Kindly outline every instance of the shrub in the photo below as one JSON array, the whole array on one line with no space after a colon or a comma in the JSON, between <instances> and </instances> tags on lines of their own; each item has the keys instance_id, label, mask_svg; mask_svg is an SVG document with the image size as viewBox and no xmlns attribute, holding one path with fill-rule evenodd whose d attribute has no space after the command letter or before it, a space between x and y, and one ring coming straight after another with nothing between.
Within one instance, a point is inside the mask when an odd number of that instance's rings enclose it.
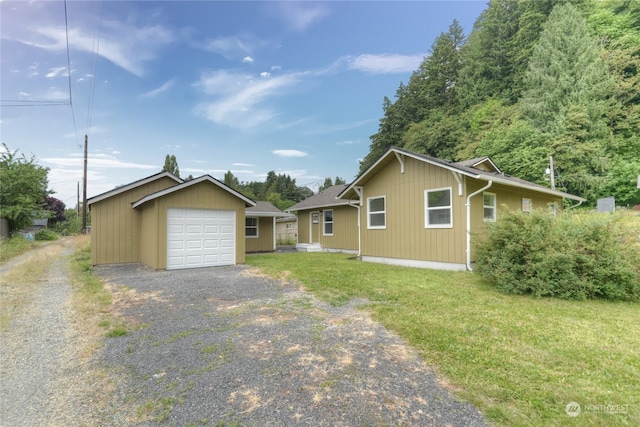
<instances>
[{"instance_id":1,"label":"shrub","mask_svg":"<svg viewBox=\"0 0 640 427\"><path fill-rule=\"evenodd\" d=\"M36 232L34 238L38 241L48 241L55 240L59 237L58 234L51 230L43 228Z\"/></svg>"},{"instance_id":2,"label":"shrub","mask_svg":"<svg viewBox=\"0 0 640 427\"><path fill-rule=\"evenodd\" d=\"M67 220L54 224L51 229L63 236L76 235L81 233L82 225L82 220L78 218L74 217L67 217Z\"/></svg>"},{"instance_id":3,"label":"shrub","mask_svg":"<svg viewBox=\"0 0 640 427\"><path fill-rule=\"evenodd\" d=\"M628 233L615 216L565 213L557 217L541 212L526 214L519 212L508 212L488 228L486 235L477 239L476 252L476 272L486 278L500 290L507 293L524 294L582 300L587 299L640 300L640 256L636 241L638 237Z\"/></svg>"}]
</instances>

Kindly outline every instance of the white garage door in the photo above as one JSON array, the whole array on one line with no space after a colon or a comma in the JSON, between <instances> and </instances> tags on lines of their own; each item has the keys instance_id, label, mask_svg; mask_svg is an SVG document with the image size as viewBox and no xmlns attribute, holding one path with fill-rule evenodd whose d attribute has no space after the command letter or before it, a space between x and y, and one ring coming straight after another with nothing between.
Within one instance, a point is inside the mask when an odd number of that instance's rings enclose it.
<instances>
[{"instance_id":1,"label":"white garage door","mask_svg":"<svg viewBox=\"0 0 640 427\"><path fill-rule=\"evenodd\" d=\"M235 265L235 211L195 209L170 208L167 214L167 269L177 269L212 266L229 265Z\"/></svg>"}]
</instances>

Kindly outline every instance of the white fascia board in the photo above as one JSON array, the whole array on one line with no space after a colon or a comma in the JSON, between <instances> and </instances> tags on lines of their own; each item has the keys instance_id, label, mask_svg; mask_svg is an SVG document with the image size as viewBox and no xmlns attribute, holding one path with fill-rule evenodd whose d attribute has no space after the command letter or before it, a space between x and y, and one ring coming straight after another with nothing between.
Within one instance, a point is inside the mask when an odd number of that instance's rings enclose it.
<instances>
[{"instance_id":1,"label":"white fascia board","mask_svg":"<svg viewBox=\"0 0 640 427\"><path fill-rule=\"evenodd\" d=\"M135 208L151 200L183 189L196 184L206 181L210 182L224 190L234 195L244 201L251 206L255 207L256 203L250 199L220 182L209 175L205 175L179 184L146 196L132 204L132 208Z\"/></svg>"},{"instance_id":2,"label":"white fascia board","mask_svg":"<svg viewBox=\"0 0 640 427\"><path fill-rule=\"evenodd\" d=\"M98 195L91 198L87 200L87 206L92 204L106 199L122 193L137 187L154 181L166 177L168 177L176 181L176 184L180 184L184 182L182 179L168 172L163 173L154 175L114 189Z\"/></svg>"}]
</instances>

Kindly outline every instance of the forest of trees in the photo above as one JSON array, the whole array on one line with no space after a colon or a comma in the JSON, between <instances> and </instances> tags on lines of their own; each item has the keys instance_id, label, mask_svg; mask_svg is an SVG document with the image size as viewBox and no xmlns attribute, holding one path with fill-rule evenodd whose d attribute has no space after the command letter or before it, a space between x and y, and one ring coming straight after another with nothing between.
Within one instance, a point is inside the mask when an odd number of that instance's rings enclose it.
<instances>
[{"instance_id":1,"label":"forest of trees","mask_svg":"<svg viewBox=\"0 0 640 427\"><path fill-rule=\"evenodd\" d=\"M361 173L390 147L395 146L440 158L456 161L490 155L505 173L545 185L550 156L554 157L557 188L587 198L590 205L601 196L615 196L618 205L640 204L640 193L636 184L640 169L640 2L633 0L575 0L491 0L467 38L456 20L433 42L430 52L406 84L400 83L393 101L385 97L378 132L371 136L370 151L360 164Z\"/></svg>"},{"instance_id":2,"label":"forest of trees","mask_svg":"<svg viewBox=\"0 0 640 427\"><path fill-rule=\"evenodd\" d=\"M286 209L314 194L312 190L305 186L301 187L297 186L296 180L285 174L277 174L271 170L267 175L265 182L254 181L245 183L238 180L230 170L224 176L223 180L224 184L252 199L258 201L267 201L282 210Z\"/></svg>"}]
</instances>

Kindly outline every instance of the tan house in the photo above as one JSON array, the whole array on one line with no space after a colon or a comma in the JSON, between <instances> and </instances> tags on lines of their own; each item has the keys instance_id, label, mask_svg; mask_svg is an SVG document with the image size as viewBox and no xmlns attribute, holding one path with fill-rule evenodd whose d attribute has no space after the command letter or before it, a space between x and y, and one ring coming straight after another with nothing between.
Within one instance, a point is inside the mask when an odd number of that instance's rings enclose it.
<instances>
[{"instance_id":1,"label":"tan house","mask_svg":"<svg viewBox=\"0 0 640 427\"><path fill-rule=\"evenodd\" d=\"M291 220L295 220L295 216L291 214L283 212L269 202L263 201L257 201L255 207L250 207L246 209L245 227L246 249L246 253L257 252L266 252L275 251L277 238L276 229L278 219Z\"/></svg>"},{"instance_id":2,"label":"tan house","mask_svg":"<svg viewBox=\"0 0 640 427\"><path fill-rule=\"evenodd\" d=\"M471 242L472 236L481 232L486 222L495 222L499 211L506 205L509 209L527 211L534 209L560 209L564 198L582 203L582 198L506 175L487 157L454 163L392 147L336 196L343 202L358 206L359 218L360 255L362 260L410 266L455 270L471 270L474 257Z\"/></svg>"},{"instance_id":3,"label":"tan house","mask_svg":"<svg viewBox=\"0 0 640 427\"><path fill-rule=\"evenodd\" d=\"M290 207L287 212L297 212L298 224L298 239L296 248L301 251L333 251L358 253L358 212L359 208L357 203L352 203L346 199L337 199L338 195L347 188L347 185L335 185Z\"/></svg>"},{"instance_id":4,"label":"tan house","mask_svg":"<svg viewBox=\"0 0 640 427\"><path fill-rule=\"evenodd\" d=\"M297 219L294 214L290 217L278 218L276 220L276 240L279 242L296 242L298 235L298 228Z\"/></svg>"},{"instance_id":5,"label":"tan house","mask_svg":"<svg viewBox=\"0 0 640 427\"><path fill-rule=\"evenodd\" d=\"M93 265L141 262L155 269L176 269L237 264L245 261L245 211L247 207L256 207L255 202L208 175L185 181L167 172L162 172L93 197L88 200L92 215L91 247Z\"/></svg>"}]
</instances>

